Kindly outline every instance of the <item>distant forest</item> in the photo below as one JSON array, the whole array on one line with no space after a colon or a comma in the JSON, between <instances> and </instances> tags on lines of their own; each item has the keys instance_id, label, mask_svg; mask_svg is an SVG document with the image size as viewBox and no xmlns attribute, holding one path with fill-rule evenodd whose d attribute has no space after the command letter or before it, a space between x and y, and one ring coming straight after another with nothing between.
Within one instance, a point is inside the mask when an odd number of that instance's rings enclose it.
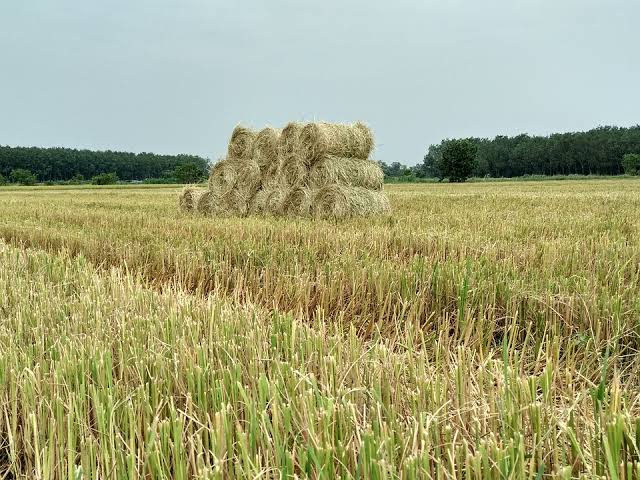
<instances>
[{"instance_id":1,"label":"distant forest","mask_svg":"<svg viewBox=\"0 0 640 480\"><path fill-rule=\"evenodd\" d=\"M530 136L526 134L511 137L498 135L494 139L478 138L467 138L478 147L472 176L504 178L532 175L618 175L624 173L623 158L626 154L640 154L640 125L627 128L605 126L582 132L552 134L548 136ZM157 179L161 181L177 180L190 181L206 176L208 159L193 155L161 155L150 153L134 153L110 151L96 151L61 148L18 147L0 146L0 180L17 177L17 173L32 175L32 181L47 182L67 181L82 178L87 180L103 174L115 174L114 178L125 181ZM440 164L443 148L452 140L446 139L436 145L431 145L421 164L409 168L398 161L388 164L380 162L386 178L390 180L410 181L419 178L441 178ZM636 172L640 172L640 166L636 166Z\"/></svg>"},{"instance_id":2,"label":"distant forest","mask_svg":"<svg viewBox=\"0 0 640 480\"><path fill-rule=\"evenodd\" d=\"M19 147L0 146L0 175L9 178L12 171L21 169L30 171L40 182L70 180L79 176L88 179L100 174L115 173L118 179L126 181L139 180L154 178L171 177L176 168L185 165L194 166L206 173L208 160L199 156L189 155L161 155L150 153L133 153L110 151L96 151L59 148Z\"/></svg>"},{"instance_id":3,"label":"distant forest","mask_svg":"<svg viewBox=\"0 0 640 480\"><path fill-rule=\"evenodd\" d=\"M505 136L497 136L493 139L477 138L467 138L477 145L476 163L473 173L473 177L515 177L527 175L618 175L624 173L622 161L625 154L640 153L640 125L628 128L604 126L583 132L553 134L549 136L530 136L526 134L511 137ZM397 162L382 165L386 175L391 178L404 177L440 177L439 165L442 150L449 140L447 139L436 145L431 145L421 164L413 167L406 167Z\"/></svg>"}]
</instances>

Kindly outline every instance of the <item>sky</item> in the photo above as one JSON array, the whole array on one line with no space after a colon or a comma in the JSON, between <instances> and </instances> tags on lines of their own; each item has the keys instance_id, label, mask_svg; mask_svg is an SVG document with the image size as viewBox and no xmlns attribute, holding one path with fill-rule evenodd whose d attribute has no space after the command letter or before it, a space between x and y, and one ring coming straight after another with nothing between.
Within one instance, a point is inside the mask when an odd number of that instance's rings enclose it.
<instances>
[{"instance_id":1,"label":"sky","mask_svg":"<svg viewBox=\"0 0 640 480\"><path fill-rule=\"evenodd\" d=\"M1 0L0 5L0 145L51 146L175 154L190 153L216 159L224 155L230 133L238 122L258 129L268 125L280 127L291 121L367 122L375 133L375 159L412 165L421 162L429 145L447 138L582 131L601 125L632 126L640 123L639 0L257 0L235 1L187 0Z\"/></svg>"}]
</instances>

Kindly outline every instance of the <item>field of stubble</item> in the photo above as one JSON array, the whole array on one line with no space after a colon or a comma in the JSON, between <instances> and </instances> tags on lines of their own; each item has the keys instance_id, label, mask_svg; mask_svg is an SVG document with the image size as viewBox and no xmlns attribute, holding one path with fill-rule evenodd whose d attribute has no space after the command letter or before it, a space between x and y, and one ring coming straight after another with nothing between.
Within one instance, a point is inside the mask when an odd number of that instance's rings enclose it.
<instances>
[{"instance_id":1,"label":"field of stubble","mask_svg":"<svg viewBox=\"0 0 640 480\"><path fill-rule=\"evenodd\" d=\"M368 478L639 478L640 470L640 180L591 180L585 181L402 185L386 187L394 211L391 217L340 222L259 218L210 219L178 213L176 188L0 188L0 478L77 479Z\"/></svg>"}]
</instances>

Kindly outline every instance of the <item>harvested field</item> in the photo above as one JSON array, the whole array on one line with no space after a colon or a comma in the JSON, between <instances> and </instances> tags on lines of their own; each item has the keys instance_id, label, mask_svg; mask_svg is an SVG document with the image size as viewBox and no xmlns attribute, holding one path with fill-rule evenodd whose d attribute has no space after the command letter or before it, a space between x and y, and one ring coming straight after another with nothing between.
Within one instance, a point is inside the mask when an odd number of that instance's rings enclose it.
<instances>
[{"instance_id":1,"label":"harvested field","mask_svg":"<svg viewBox=\"0 0 640 480\"><path fill-rule=\"evenodd\" d=\"M384 186L394 214L336 220L250 216L245 218L177 214L180 187L0 187L0 428L0 478L336 478L638 478L639 468L640 400L640 180L620 179L552 182L497 182Z\"/></svg>"}]
</instances>

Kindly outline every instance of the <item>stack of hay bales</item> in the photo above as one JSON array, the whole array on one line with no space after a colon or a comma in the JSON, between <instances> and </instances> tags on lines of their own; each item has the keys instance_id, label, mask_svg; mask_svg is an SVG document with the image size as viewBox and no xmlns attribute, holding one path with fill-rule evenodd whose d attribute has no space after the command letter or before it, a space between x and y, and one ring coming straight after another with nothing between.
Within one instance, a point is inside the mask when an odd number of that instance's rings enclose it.
<instances>
[{"instance_id":1,"label":"stack of hay bales","mask_svg":"<svg viewBox=\"0 0 640 480\"><path fill-rule=\"evenodd\" d=\"M257 132L238 126L234 130L229 143L227 157L216 164L211 171L207 190L197 190L187 186L181 197L180 204L183 209L217 216L224 215L244 216L248 214L266 214L280 216L311 216L317 218L346 218L390 213L389 201L383 191L383 173L376 161L368 160L374 144L370 129L361 123L349 125L325 123L289 123L281 131L270 127Z\"/></svg>"}]
</instances>

